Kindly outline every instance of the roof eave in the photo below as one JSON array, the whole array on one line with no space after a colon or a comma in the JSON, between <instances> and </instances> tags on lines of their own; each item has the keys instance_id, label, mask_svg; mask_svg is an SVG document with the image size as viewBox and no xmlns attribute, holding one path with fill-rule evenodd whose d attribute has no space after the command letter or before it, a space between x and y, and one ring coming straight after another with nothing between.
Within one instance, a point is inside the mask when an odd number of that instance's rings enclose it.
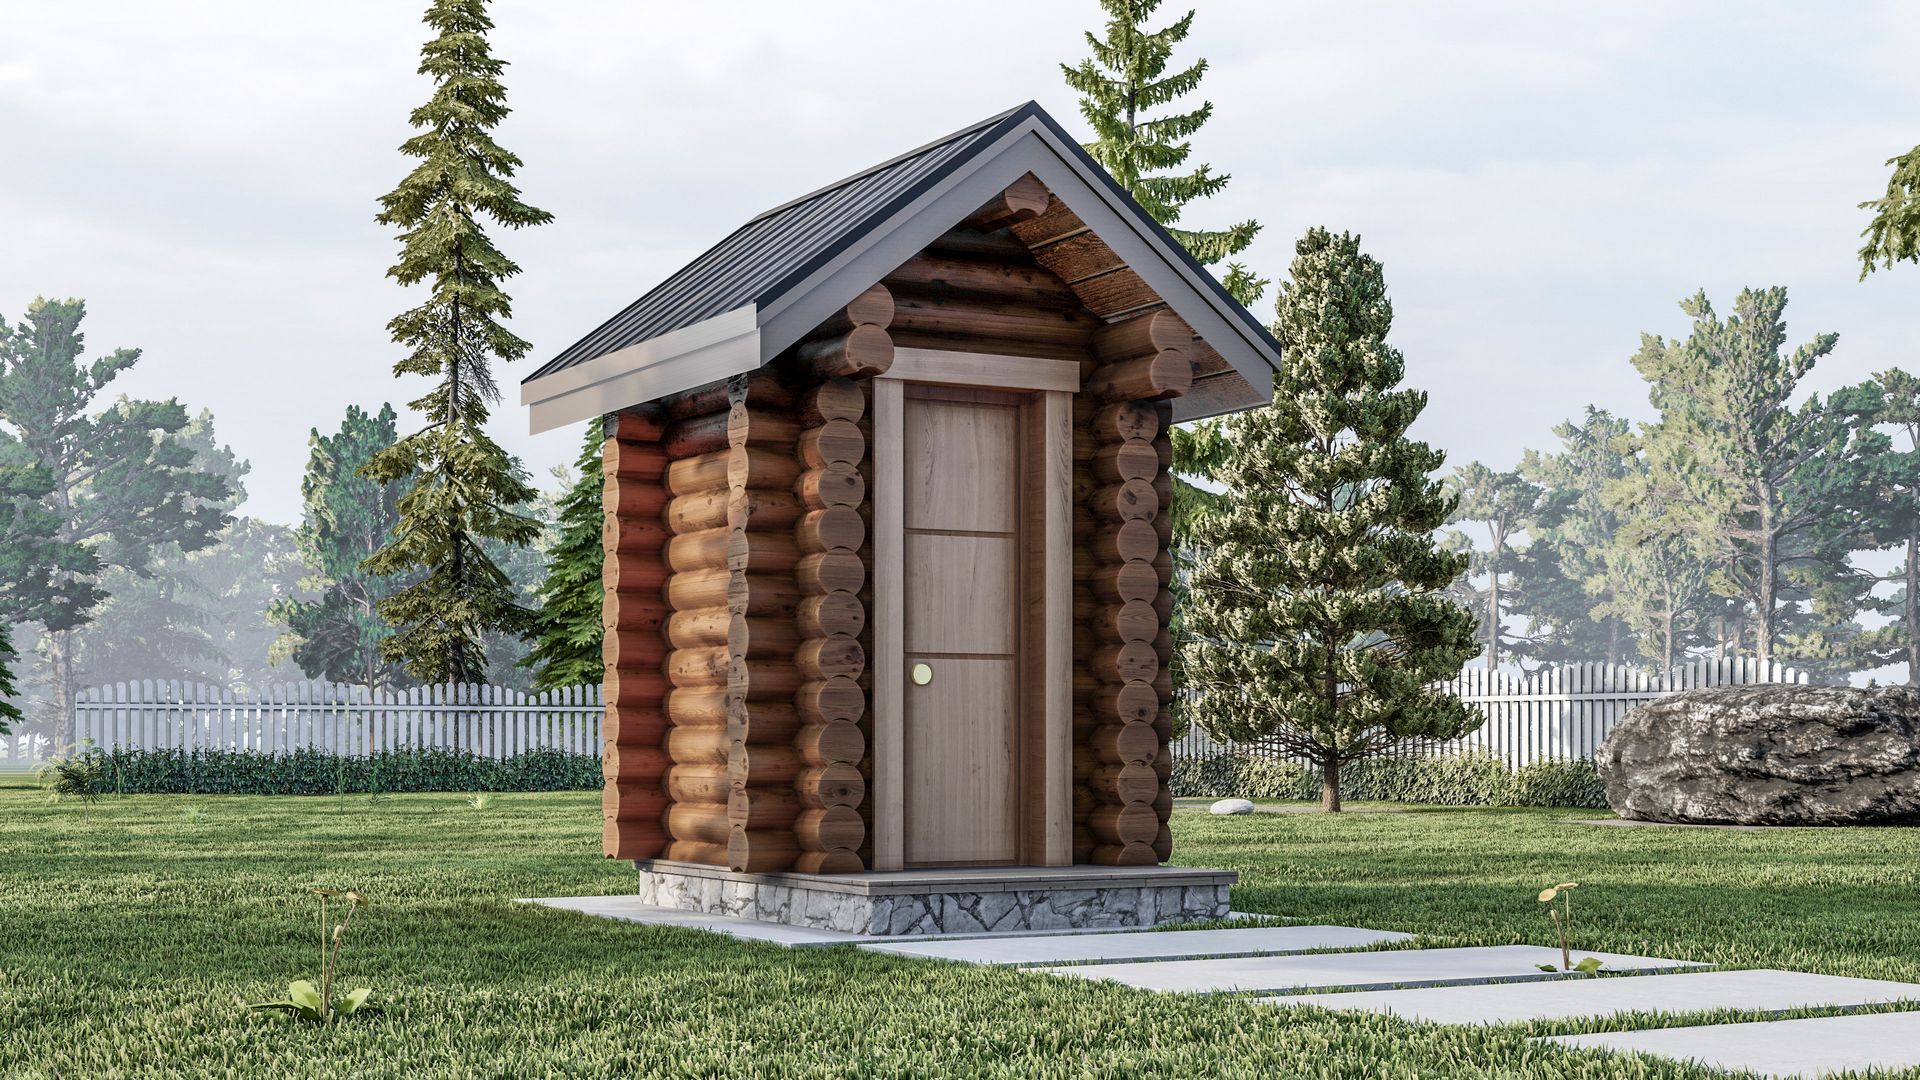
<instances>
[{"instance_id":1,"label":"roof eave","mask_svg":"<svg viewBox=\"0 0 1920 1080\"><path fill-rule=\"evenodd\" d=\"M675 392L755 369L761 362L759 311L755 305L748 305L521 383L521 404L529 408L530 432L536 434L590 419Z\"/></svg>"}]
</instances>

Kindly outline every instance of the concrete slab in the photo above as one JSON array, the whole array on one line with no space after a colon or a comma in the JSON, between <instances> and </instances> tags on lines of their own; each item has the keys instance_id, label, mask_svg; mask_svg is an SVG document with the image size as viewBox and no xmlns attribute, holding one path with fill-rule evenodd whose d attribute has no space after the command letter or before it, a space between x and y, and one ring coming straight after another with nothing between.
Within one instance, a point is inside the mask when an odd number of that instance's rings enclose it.
<instances>
[{"instance_id":1,"label":"concrete slab","mask_svg":"<svg viewBox=\"0 0 1920 1080\"><path fill-rule=\"evenodd\" d=\"M1768 1077L1818 1077L1845 1070L1920 1068L1920 1012L1899 1012L1551 1037L1544 1040L1568 1047L1644 1053L1697 1062L1713 1068L1750 1071Z\"/></svg>"},{"instance_id":2,"label":"concrete slab","mask_svg":"<svg viewBox=\"0 0 1920 1080\"><path fill-rule=\"evenodd\" d=\"M1386 1013L1411 1020L1466 1025L1489 1025L1553 1019L1568 1019L1631 1012L1691 1013L1718 1010L1764 1012L1819 1007L1848 1007L1920 999L1920 984L1851 978L1765 969L1565 980L1547 984L1504 984L1392 990L1263 999L1278 1005L1311 1005L1322 1008Z\"/></svg>"},{"instance_id":3,"label":"concrete slab","mask_svg":"<svg viewBox=\"0 0 1920 1080\"><path fill-rule=\"evenodd\" d=\"M855 934L649 905L632 896L526 898L517 902L532 904L599 917L652 925L673 926L709 931L747 940L760 941L792 947L823 946L850 944L870 939Z\"/></svg>"},{"instance_id":4,"label":"concrete slab","mask_svg":"<svg viewBox=\"0 0 1920 1080\"><path fill-rule=\"evenodd\" d=\"M1365 990L1563 979L1567 974L1541 972L1536 965L1560 962L1559 950L1542 946L1506 946L1145 962L1026 969L1032 971L1117 982L1144 989L1202 993L1249 991L1279 993L1318 989ZM1596 956L1612 971L1672 971L1702 966L1676 960L1580 951L1574 957Z\"/></svg>"},{"instance_id":5,"label":"concrete slab","mask_svg":"<svg viewBox=\"0 0 1920 1080\"><path fill-rule=\"evenodd\" d=\"M1128 933L1073 937L1029 936L901 943L861 944L862 949L896 955L1003 966L1034 966L1055 964L1244 957L1334 949L1356 949L1382 943L1411 940L1412 934L1337 926L1313 925Z\"/></svg>"}]
</instances>

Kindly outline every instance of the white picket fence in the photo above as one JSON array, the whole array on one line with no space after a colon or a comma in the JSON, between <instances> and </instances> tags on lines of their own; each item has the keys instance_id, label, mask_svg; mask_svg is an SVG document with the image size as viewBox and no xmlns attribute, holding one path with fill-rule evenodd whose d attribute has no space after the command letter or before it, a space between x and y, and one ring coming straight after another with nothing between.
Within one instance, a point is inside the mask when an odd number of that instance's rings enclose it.
<instances>
[{"instance_id":1,"label":"white picket fence","mask_svg":"<svg viewBox=\"0 0 1920 1080\"><path fill-rule=\"evenodd\" d=\"M309 748L347 756L365 756L378 751L422 747L459 748L485 757L503 758L536 748L583 754L600 752L604 711L600 686L577 686L536 693L483 684L446 684L391 691L320 681L282 684L252 695L192 682L142 680L84 690L76 703L74 737L105 749L204 749L280 753Z\"/></svg>"},{"instance_id":2,"label":"white picket fence","mask_svg":"<svg viewBox=\"0 0 1920 1080\"><path fill-rule=\"evenodd\" d=\"M1720 660L1702 659L1658 675L1622 665L1586 663L1565 666L1525 677L1474 667L1440 686L1480 711L1486 718L1482 726L1462 739L1404 747L1402 753L1424 755L1477 752L1495 755L1514 768L1544 760L1589 758L1618 721L1634 706L1685 690L1709 687L1809 682L1806 674L1776 662L1764 666L1750 657ZM1195 728L1174 746L1175 758L1201 758L1238 750L1273 759L1285 755L1217 742Z\"/></svg>"}]
</instances>

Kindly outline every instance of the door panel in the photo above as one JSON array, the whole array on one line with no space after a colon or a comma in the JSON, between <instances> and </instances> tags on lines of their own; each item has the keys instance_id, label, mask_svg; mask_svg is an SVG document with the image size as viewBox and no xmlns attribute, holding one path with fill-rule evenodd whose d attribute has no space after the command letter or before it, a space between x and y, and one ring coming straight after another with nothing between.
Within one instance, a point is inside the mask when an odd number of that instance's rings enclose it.
<instances>
[{"instance_id":1,"label":"door panel","mask_svg":"<svg viewBox=\"0 0 1920 1080\"><path fill-rule=\"evenodd\" d=\"M908 530L920 529L1012 533L1017 527L1017 489L1012 471L1018 424L1018 409L1011 406L909 396L905 407L903 464L906 495L904 525Z\"/></svg>"},{"instance_id":2,"label":"door panel","mask_svg":"<svg viewBox=\"0 0 1920 1080\"><path fill-rule=\"evenodd\" d=\"M933 672L930 682L904 686L904 860L909 866L1010 863L1019 859L1019 761L1020 461L1020 399L1009 395L949 394L909 387L903 410L903 654L907 672L924 663Z\"/></svg>"},{"instance_id":3,"label":"door panel","mask_svg":"<svg viewBox=\"0 0 1920 1080\"><path fill-rule=\"evenodd\" d=\"M1006 656L1014 651L1016 629L1014 625L1018 547L1012 536L909 533L905 537L906 571L910 599L905 609L904 646L909 653L962 653Z\"/></svg>"},{"instance_id":4,"label":"door panel","mask_svg":"<svg viewBox=\"0 0 1920 1080\"><path fill-rule=\"evenodd\" d=\"M910 655L907 663L925 662L935 670L930 684L908 686L905 743L905 854L908 865L952 865L1016 861L1017 841L1015 732L1008 705L1015 693L1015 666L1011 660L916 659Z\"/></svg>"}]
</instances>

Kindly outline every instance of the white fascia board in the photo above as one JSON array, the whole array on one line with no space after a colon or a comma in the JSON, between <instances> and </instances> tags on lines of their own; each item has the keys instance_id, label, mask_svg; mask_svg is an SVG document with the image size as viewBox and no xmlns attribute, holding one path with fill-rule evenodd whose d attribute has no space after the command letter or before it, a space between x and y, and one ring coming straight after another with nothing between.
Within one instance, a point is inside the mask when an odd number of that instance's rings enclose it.
<instances>
[{"instance_id":1,"label":"white fascia board","mask_svg":"<svg viewBox=\"0 0 1920 1080\"><path fill-rule=\"evenodd\" d=\"M582 421L757 368L761 364L760 336L757 307L748 305L521 384L521 403L529 408L530 432L535 434Z\"/></svg>"}]
</instances>

